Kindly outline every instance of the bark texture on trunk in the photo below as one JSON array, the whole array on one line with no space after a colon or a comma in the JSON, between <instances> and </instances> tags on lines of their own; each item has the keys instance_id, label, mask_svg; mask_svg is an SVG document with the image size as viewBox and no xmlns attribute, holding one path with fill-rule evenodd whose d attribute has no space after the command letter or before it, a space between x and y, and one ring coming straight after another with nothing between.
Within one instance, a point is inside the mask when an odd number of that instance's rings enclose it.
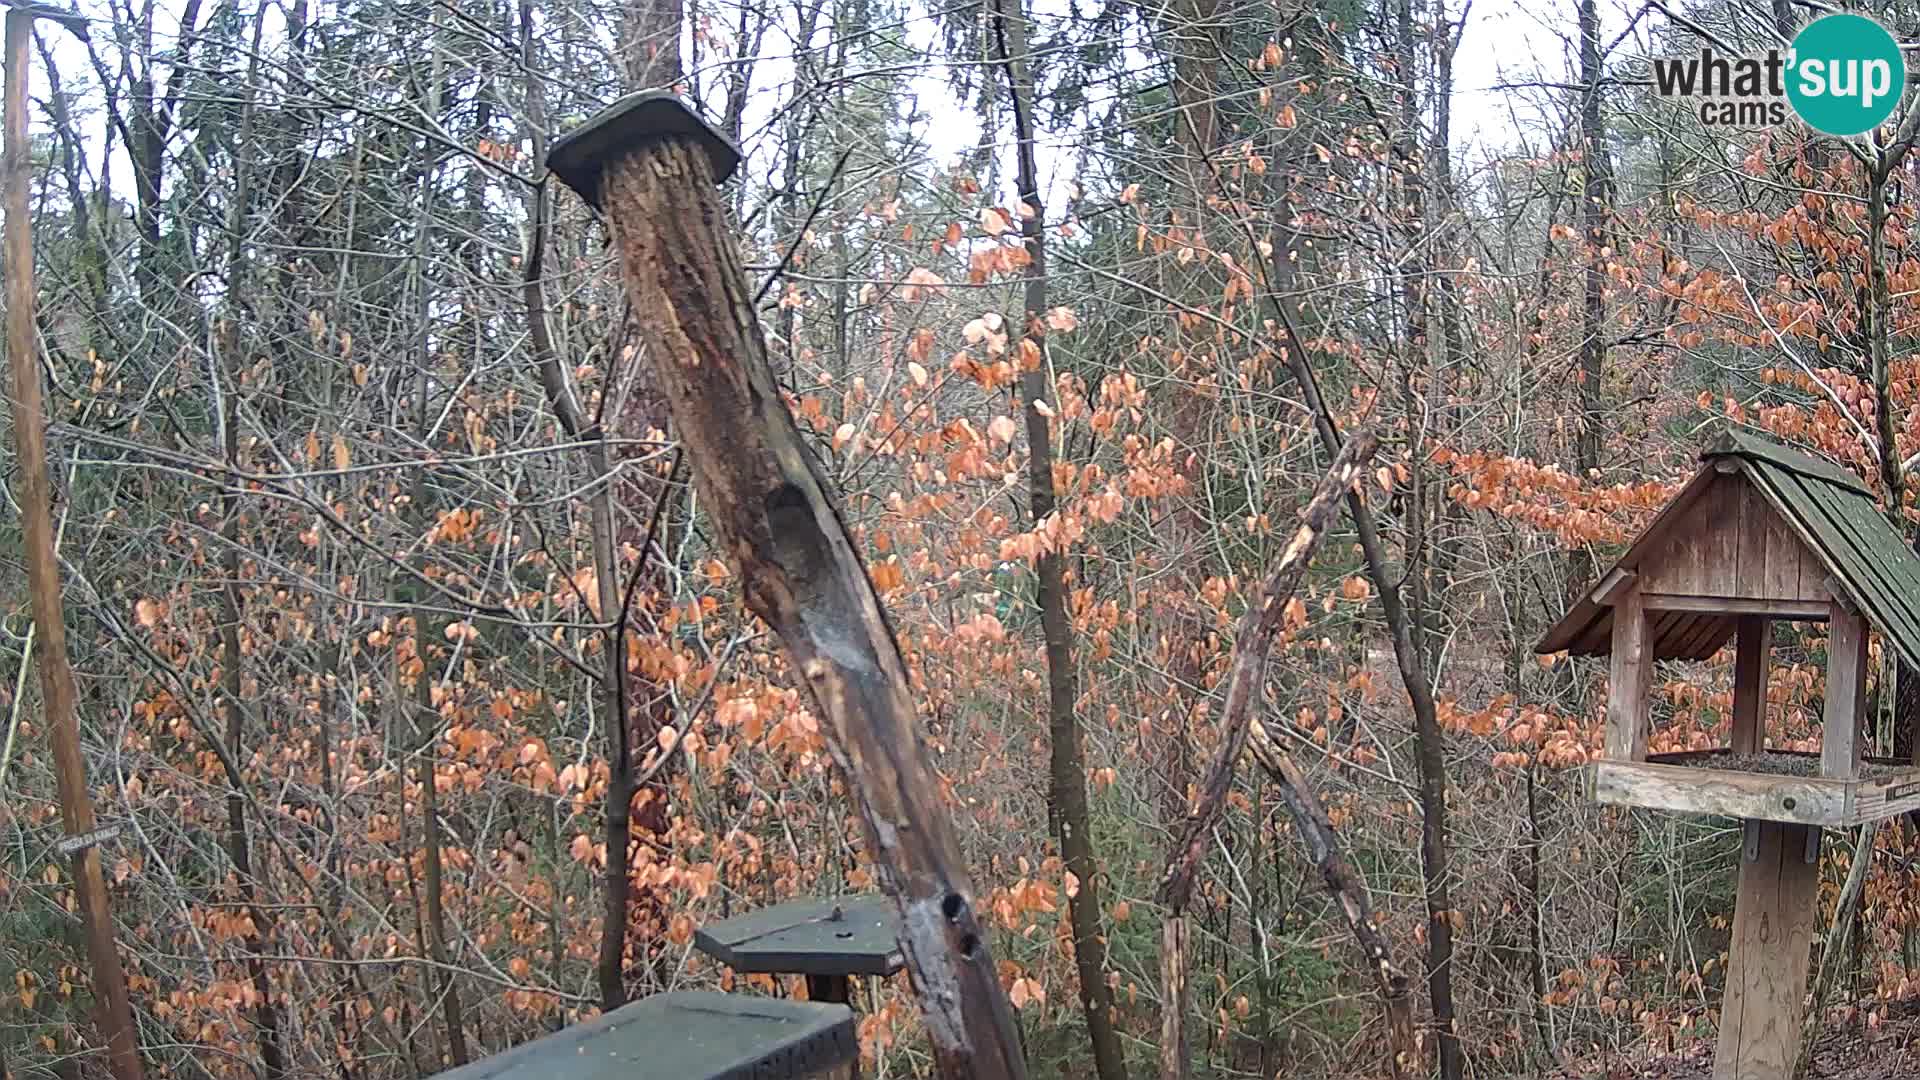
<instances>
[{"instance_id":1,"label":"bark texture on trunk","mask_svg":"<svg viewBox=\"0 0 1920 1080\"><path fill-rule=\"evenodd\" d=\"M630 0L624 10L621 36L622 56L626 69L627 83L634 88L654 88L671 89L685 77L681 55L680 41L684 15L683 0Z\"/></svg>"},{"instance_id":2,"label":"bark texture on trunk","mask_svg":"<svg viewBox=\"0 0 1920 1080\"><path fill-rule=\"evenodd\" d=\"M668 137L616 154L599 181L605 212L620 253L635 332L675 423L718 544L740 575L746 605L774 630L824 719L824 730L866 826L868 852L902 919L901 945L939 1070L948 1077L1025 1077L1015 1021L994 965L939 779L928 759L898 644L820 468L802 439L771 372L752 297L706 152L679 137Z\"/></svg>"},{"instance_id":3,"label":"bark texture on trunk","mask_svg":"<svg viewBox=\"0 0 1920 1080\"><path fill-rule=\"evenodd\" d=\"M1580 68L1583 91L1580 118L1582 138L1580 203L1585 264L1580 357L1580 413L1574 452L1577 477L1588 483L1601 465L1602 431L1607 418L1603 385L1607 352L1604 285L1610 199L1611 173L1606 146L1600 85L1603 75L1597 0L1580 0L1577 17L1580 40ZM1583 546L1574 551L1568 587L1574 591L1589 586L1599 571L1592 552Z\"/></svg>"}]
</instances>

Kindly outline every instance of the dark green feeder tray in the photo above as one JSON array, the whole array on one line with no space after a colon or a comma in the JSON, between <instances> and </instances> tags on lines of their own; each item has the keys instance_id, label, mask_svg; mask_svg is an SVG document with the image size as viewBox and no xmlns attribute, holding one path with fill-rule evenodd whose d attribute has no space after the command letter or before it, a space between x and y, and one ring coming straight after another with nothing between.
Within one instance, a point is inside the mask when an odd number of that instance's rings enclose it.
<instances>
[{"instance_id":1,"label":"dark green feeder tray","mask_svg":"<svg viewBox=\"0 0 1920 1080\"><path fill-rule=\"evenodd\" d=\"M843 1006L699 990L652 995L589 1021L439 1075L438 1080L761 1080L812 1077L855 1061L858 1052L853 1014Z\"/></svg>"},{"instance_id":2,"label":"dark green feeder tray","mask_svg":"<svg viewBox=\"0 0 1920 1080\"><path fill-rule=\"evenodd\" d=\"M632 94L615 101L556 141L547 155L547 168L597 210L601 207L600 182L604 168L626 152L664 138L677 137L691 140L708 154L716 183L726 181L737 168L742 156L732 142L669 91L653 90Z\"/></svg>"},{"instance_id":3,"label":"dark green feeder tray","mask_svg":"<svg viewBox=\"0 0 1920 1080\"><path fill-rule=\"evenodd\" d=\"M852 896L833 899L789 902L712 924L695 932L695 946L741 973L796 974L808 976L810 996L818 1000L847 1001L847 979L852 976L888 976L904 966L898 942L898 919L895 905L883 896Z\"/></svg>"}]
</instances>

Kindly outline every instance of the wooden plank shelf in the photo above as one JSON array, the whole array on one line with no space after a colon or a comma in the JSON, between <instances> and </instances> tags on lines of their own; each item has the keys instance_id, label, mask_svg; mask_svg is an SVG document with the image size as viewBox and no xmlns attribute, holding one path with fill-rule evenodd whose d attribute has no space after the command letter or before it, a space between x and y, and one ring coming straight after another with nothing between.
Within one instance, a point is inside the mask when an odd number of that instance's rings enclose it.
<instances>
[{"instance_id":1,"label":"wooden plank shelf","mask_svg":"<svg viewBox=\"0 0 1920 1080\"><path fill-rule=\"evenodd\" d=\"M1594 801L1604 804L1838 828L1886 819L1920 808L1920 766L1899 768L1889 774L1868 779L1768 774L1684 765L1685 759L1723 751L1697 751L1675 755L1658 755L1644 762L1602 760L1584 768L1584 780Z\"/></svg>"},{"instance_id":2,"label":"wooden plank shelf","mask_svg":"<svg viewBox=\"0 0 1920 1080\"><path fill-rule=\"evenodd\" d=\"M850 1003L853 976L888 976L903 968L903 956L898 944L899 922L895 905L882 895L862 895L820 900L798 900L735 917L696 931L695 947L742 973L802 974L806 977L809 1000Z\"/></svg>"}]
</instances>

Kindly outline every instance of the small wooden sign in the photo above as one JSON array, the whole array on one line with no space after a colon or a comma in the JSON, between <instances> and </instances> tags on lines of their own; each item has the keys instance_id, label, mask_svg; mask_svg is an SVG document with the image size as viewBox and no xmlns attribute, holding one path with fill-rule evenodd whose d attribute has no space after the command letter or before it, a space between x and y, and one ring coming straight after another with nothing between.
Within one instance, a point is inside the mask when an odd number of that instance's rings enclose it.
<instances>
[{"instance_id":1,"label":"small wooden sign","mask_svg":"<svg viewBox=\"0 0 1920 1080\"><path fill-rule=\"evenodd\" d=\"M95 847L117 837L120 831L118 823L96 828L86 833L66 836L57 841L56 848L63 857L69 858L89 847Z\"/></svg>"},{"instance_id":2,"label":"small wooden sign","mask_svg":"<svg viewBox=\"0 0 1920 1080\"><path fill-rule=\"evenodd\" d=\"M1897 801L1920 793L1920 780L1906 783L1891 785L1885 789L1885 797L1888 802Z\"/></svg>"}]
</instances>

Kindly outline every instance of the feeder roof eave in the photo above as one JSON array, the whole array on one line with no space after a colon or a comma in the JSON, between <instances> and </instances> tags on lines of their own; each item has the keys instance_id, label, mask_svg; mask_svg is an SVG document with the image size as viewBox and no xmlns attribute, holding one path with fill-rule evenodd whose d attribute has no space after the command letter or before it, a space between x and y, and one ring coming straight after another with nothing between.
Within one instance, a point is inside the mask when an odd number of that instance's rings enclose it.
<instances>
[{"instance_id":1,"label":"feeder roof eave","mask_svg":"<svg viewBox=\"0 0 1920 1080\"><path fill-rule=\"evenodd\" d=\"M1730 430L1701 454L1703 466L1616 563L1613 570L1632 572L1683 516L1729 459L1830 573L1830 587L1881 632L1884 641L1909 664L1920 668L1920 561L1874 503L1872 494L1861 479L1833 464L1745 432ZM1535 646L1537 654L1610 655L1612 608L1597 599L1598 589L1588 589ZM1655 642L1657 658L1701 658L1700 649L1717 650L1732 630L1730 616L1726 626L1703 639L1694 634L1683 654L1674 642Z\"/></svg>"},{"instance_id":2,"label":"feeder roof eave","mask_svg":"<svg viewBox=\"0 0 1920 1080\"><path fill-rule=\"evenodd\" d=\"M1581 592L1575 602L1535 645L1535 654L1546 655L1564 651L1576 656L1607 656L1611 650L1610 634L1601 633L1597 645L1581 645L1601 623L1611 623L1612 606L1598 602L1596 595L1599 589L1597 584ZM1701 469L1661 511L1613 566L1599 578L1603 584L1615 576L1615 571L1632 572L1644 557L1666 539L1667 534L1713 481L1716 472L1709 466Z\"/></svg>"}]
</instances>

